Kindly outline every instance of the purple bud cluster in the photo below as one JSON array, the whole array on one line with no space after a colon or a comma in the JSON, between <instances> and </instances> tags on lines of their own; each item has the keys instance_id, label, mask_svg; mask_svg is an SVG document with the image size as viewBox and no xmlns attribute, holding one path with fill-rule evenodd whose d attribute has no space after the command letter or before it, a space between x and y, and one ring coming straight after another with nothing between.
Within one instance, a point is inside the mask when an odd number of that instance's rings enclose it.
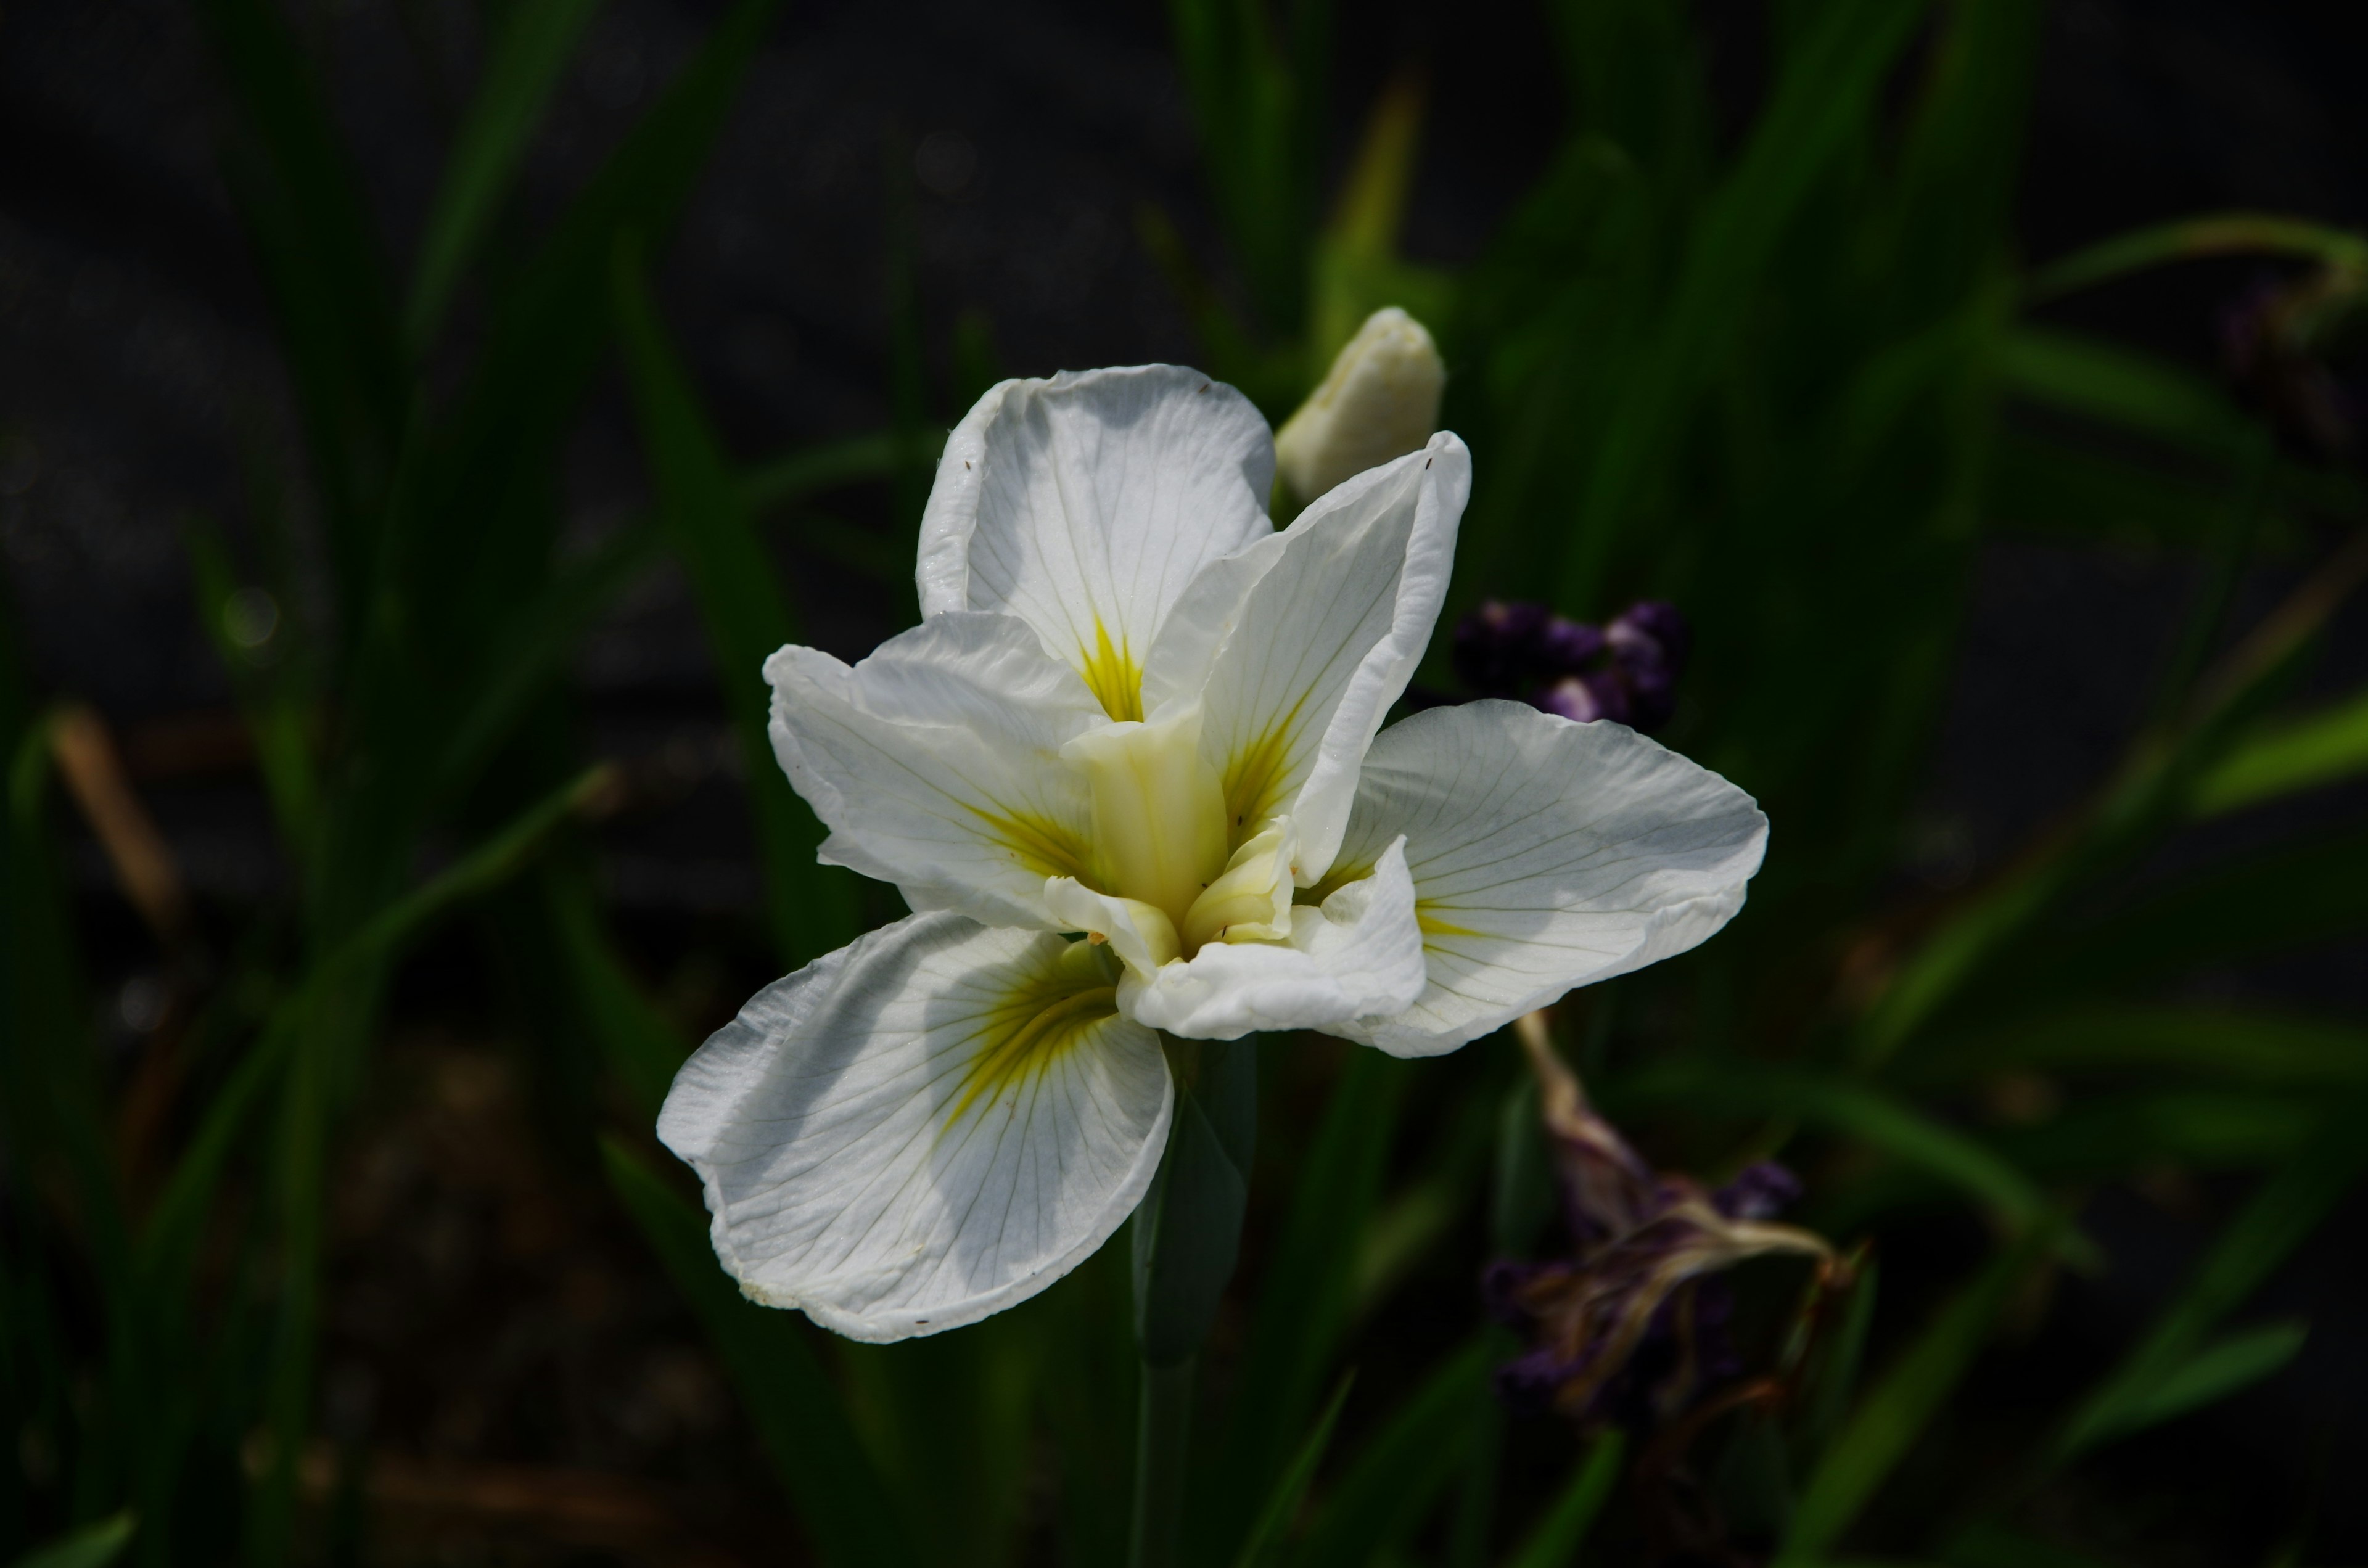
<instances>
[{"instance_id":1,"label":"purple bud cluster","mask_svg":"<svg viewBox=\"0 0 2368 1568\"><path fill-rule=\"evenodd\" d=\"M1578 722L1606 719L1648 732L1666 722L1674 709L1676 683L1691 650L1690 628L1674 606L1660 600L1637 601L1601 628L1554 614L1544 606L1530 602L1489 600L1465 617L1455 631L1453 662L1459 676L1479 696L1516 699Z\"/></svg>"}]
</instances>

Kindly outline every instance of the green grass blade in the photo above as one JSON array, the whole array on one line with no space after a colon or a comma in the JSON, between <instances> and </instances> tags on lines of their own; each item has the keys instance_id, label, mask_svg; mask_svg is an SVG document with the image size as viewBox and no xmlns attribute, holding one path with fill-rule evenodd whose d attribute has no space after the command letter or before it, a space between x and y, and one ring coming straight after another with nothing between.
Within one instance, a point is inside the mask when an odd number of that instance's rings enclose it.
<instances>
[{"instance_id":1,"label":"green grass blade","mask_svg":"<svg viewBox=\"0 0 2368 1568\"><path fill-rule=\"evenodd\" d=\"M1305 1154L1281 1234L1269 1255L1219 1457L1195 1522L1208 1530L1203 1554L1221 1558L1247 1527L1256 1500L1285 1463L1290 1443L1305 1429L1349 1321L1355 1263L1380 1196L1382 1175L1409 1072L1377 1051L1351 1053Z\"/></svg>"},{"instance_id":2,"label":"green grass blade","mask_svg":"<svg viewBox=\"0 0 2368 1568\"><path fill-rule=\"evenodd\" d=\"M614 948L586 892L548 877L543 887L543 906L559 938L559 948L573 981L575 1012L584 1021L604 1058L636 1106L653 1123L689 1051L679 1033L637 986Z\"/></svg>"},{"instance_id":3,"label":"green grass blade","mask_svg":"<svg viewBox=\"0 0 2368 1568\"><path fill-rule=\"evenodd\" d=\"M2054 1237L2050 1227L2039 1227L1994 1261L1948 1304L1863 1402L1819 1461L1804 1489L1778 1559L1781 1568L1815 1563L1827 1558L1966 1374L2012 1288Z\"/></svg>"},{"instance_id":4,"label":"green grass blade","mask_svg":"<svg viewBox=\"0 0 2368 1568\"><path fill-rule=\"evenodd\" d=\"M2215 816L2301 791L2342 781L2368 769L2368 690L2363 690L2317 712L2261 727L2237 740L2194 781L2190 808L2199 817Z\"/></svg>"},{"instance_id":5,"label":"green grass blade","mask_svg":"<svg viewBox=\"0 0 2368 1568\"><path fill-rule=\"evenodd\" d=\"M2111 1435L2122 1436L2157 1425L2232 1395L2283 1369L2301 1350L2307 1336L2307 1324L2289 1319L2223 1336L2203 1346L2189 1361L2168 1374L2145 1395L2122 1411Z\"/></svg>"},{"instance_id":6,"label":"green grass blade","mask_svg":"<svg viewBox=\"0 0 2368 1568\"><path fill-rule=\"evenodd\" d=\"M2112 427L2169 442L2214 458L2231 459L2248 449L2254 437L2250 422L2218 388L2200 375L2155 357L2092 337L2026 324L2009 333L1999 341L1995 367L2004 389L2055 412L2073 415Z\"/></svg>"},{"instance_id":7,"label":"green grass blade","mask_svg":"<svg viewBox=\"0 0 2368 1568\"><path fill-rule=\"evenodd\" d=\"M136 1520L130 1513L123 1513L81 1527L17 1558L13 1568L108 1568L131 1542L136 1530Z\"/></svg>"},{"instance_id":8,"label":"green grass blade","mask_svg":"<svg viewBox=\"0 0 2368 1568\"><path fill-rule=\"evenodd\" d=\"M1506 1568L1568 1568L1575 1559L1620 1473L1625 1449L1625 1436L1615 1426L1597 1437L1565 1485L1514 1554L1506 1562Z\"/></svg>"},{"instance_id":9,"label":"green grass blade","mask_svg":"<svg viewBox=\"0 0 2368 1568\"><path fill-rule=\"evenodd\" d=\"M1781 242L1833 161L1855 150L1875 108L1884 76L1925 14L1925 6L1891 0L1841 0L1817 8L1810 29L1786 59L1770 104L1736 165L1698 216L1652 348L1640 361L1640 372L1613 408L1568 531L1554 599L1576 614L1595 611L1605 569L1672 452L1697 397L1713 377L1720 357L1748 338L1742 326Z\"/></svg>"},{"instance_id":10,"label":"green grass blade","mask_svg":"<svg viewBox=\"0 0 2368 1568\"><path fill-rule=\"evenodd\" d=\"M888 477L896 468L899 449L894 433L880 433L826 443L788 454L745 471L738 483L742 504L752 516L775 510L841 485Z\"/></svg>"},{"instance_id":11,"label":"green grass blade","mask_svg":"<svg viewBox=\"0 0 2368 1568\"><path fill-rule=\"evenodd\" d=\"M2192 1366L2206 1334L2246 1299L2306 1238L2368 1167L2368 1140L2359 1136L2360 1116L2368 1109L2368 1098L2355 1096L2329 1108L2318 1132L2290 1161L2264 1181L2238 1216L2229 1223L2178 1296L2166 1308L2146 1337L2067 1419L2053 1451L2056 1462L2065 1462L2125 1427L2131 1411L2143 1409L2184 1368Z\"/></svg>"},{"instance_id":12,"label":"green grass blade","mask_svg":"<svg viewBox=\"0 0 2368 1568\"><path fill-rule=\"evenodd\" d=\"M2342 1087L2368 1081L2368 1030L2348 1024L2294 1016L2192 1006L2106 1004L2020 1017L1998 1028L1937 1041L1915 1060L1910 1070L1913 1083L1923 1087L1956 1085L2017 1069L2068 1074L2183 1074L2218 1085L2279 1089Z\"/></svg>"},{"instance_id":13,"label":"green grass blade","mask_svg":"<svg viewBox=\"0 0 2368 1568\"><path fill-rule=\"evenodd\" d=\"M2029 1177L1986 1145L1870 1085L1798 1070L1731 1062L1671 1061L1621 1078L1606 1095L1615 1104L1679 1100L1696 1108L1797 1116L1888 1153L1991 1206L2022 1228L2040 1226L2053 1211L2052 1200Z\"/></svg>"},{"instance_id":14,"label":"green grass blade","mask_svg":"<svg viewBox=\"0 0 2368 1568\"><path fill-rule=\"evenodd\" d=\"M2246 255L2290 256L2357 271L2368 268L2368 241L2358 234L2284 215L2241 211L2205 215L2157 225L2100 242L2037 269L2026 285L2025 299L2032 303L2042 302L2126 274L2172 262L2215 256Z\"/></svg>"},{"instance_id":15,"label":"green grass blade","mask_svg":"<svg viewBox=\"0 0 2368 1568\"><path fill-rule=\"evenodd\" d=\"M1332 1398L1267 1498L1235 1561L1237 1568L1257 1568L1281 1561L1281 1540L1305 1496L1332 1438L1337 1421L1354 1381L1354 1372L1343 1376Z\"/></svg>"},{"instance_id":16,"label":"green grass blade","mask_svg":"<svg viewBox=\"0 0 2368 1568\"><path fill-rule=\"evenodd\" d=\"M1497 1346L1492 1337L1481 1335L1443 1360L1356 1455L1327 1495L1294 1562L1294 1568L1368 1568L1422 1523L1462 1459L1459 1433L1472 1422L1476 1403L1489 1397L1488 1379Z\"/></svg>"},{"instance_id":17,"label":"green grass blade","mask_svg":"<svg viewBox=\"0 0 2368 1568\"><path fill-rule=\"evenodd\" d=\"M457 132L420 247L405 317L405 335L415 355L424 351L442 322L466 266L493 220L557 82L601 0L519 0L503 13L475 95Z\"/></svg>"},{"instance_id":18,"label":"green grass blade","mask_svg":"<svg viewBox=\"0 0 2368 1568\"><path fill-rule=\"evenodd\" d=\"M660 324L634 258L620 247L615 267L614 297L620 339L666 536L686 568L737 729L764 857L773 929L783 954L792 968L843 945L856 934L853 899L847 874L815 863L823 830L778 772L768 734L770 695L761 677L762 664L778 647L799 640L795 620L751 525L720 448Z\"/></svg>"},{"instance_id":19,"label":"green grass blade","mask_svg":"<svg viewBox=\"0 0 2368 1568\"><path fill-rule=\"evenodd\" d=\"M794 1315L749 1302L715 1261L704 1216L680 1198L621 1142L604 1137L603 1157L612 1188L698 1317L732 1376L743 1405L821 1558L833 1568L903 1568L917 1561L899 1528L887 1489L858 1441L839 1399Z\"/></svg>"}]
</instances>

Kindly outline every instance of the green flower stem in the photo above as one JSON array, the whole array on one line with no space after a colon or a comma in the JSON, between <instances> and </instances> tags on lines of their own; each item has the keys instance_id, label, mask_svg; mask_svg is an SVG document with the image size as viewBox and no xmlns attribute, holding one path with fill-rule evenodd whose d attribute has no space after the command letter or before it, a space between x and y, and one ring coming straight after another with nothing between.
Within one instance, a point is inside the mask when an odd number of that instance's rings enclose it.
<instances>
[{"instance_id":1,"label":"green flower stem","mask_svg":"<svg viewBox=\"0 0 2368 1568\"><path fill-rule=\"evenodd\" d=\"M1166 1367L1145 1363L1141 1369L1136 1439L1135 1495L1130 1534L1129 1562L1132 1568L1170 1568L1176 1559L1188 1457L1195 1363L1190 1358Z\"/></svg>"},{"instance_id":2,"label":"green flower stem","mask_svg":"<svg viewBox=\"0 0 2368 1568\"><path fill-rule=\"evenodd\" d=\"M1248 1186L1256 1119L1256 1047L1254 1038L1233 1042L1164 1040L1178 1089L1167 1144L1151 1187L1134 1216L1133 1230L1135 1335L1143 1367L1135 1488L1129 1562L1133 1568L1167 1568L1175 1562L1187 1468L1194 1356L1205 1337L1234 1268Z\"/></svg>"}]
</instances>

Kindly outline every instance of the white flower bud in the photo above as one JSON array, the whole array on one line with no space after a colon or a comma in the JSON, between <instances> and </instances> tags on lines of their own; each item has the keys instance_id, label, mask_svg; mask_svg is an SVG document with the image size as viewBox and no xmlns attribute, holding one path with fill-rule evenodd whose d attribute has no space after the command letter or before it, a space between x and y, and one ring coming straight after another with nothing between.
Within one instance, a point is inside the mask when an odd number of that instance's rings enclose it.
<instances>
[{"instance_id":1,"label":"white flower bud","mask_svg":"<svg viewBox=\"0 0 2368 1568\"><path fill-rule=\"evenodd\" d=\"M1290 491L1304 506L1357 473L1422 448L1435 428L1446 371L1429 330L1402 309L1394 306L1374 312L1337 356L1324 381L1282 426L1276 438L1277 467Z\"/></svg>"}]
</instances>

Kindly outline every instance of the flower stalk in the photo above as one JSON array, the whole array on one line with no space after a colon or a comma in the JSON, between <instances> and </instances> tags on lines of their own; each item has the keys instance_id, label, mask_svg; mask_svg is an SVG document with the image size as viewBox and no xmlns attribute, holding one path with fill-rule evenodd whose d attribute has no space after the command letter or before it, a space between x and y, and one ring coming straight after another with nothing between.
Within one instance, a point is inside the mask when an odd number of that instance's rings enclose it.
<instances>
[{"instance_id":1,"label":"flower stalk","mask_svg":"<svg viewBox=\"0 0 2368 1568\"><path fill-rule=\"evenodd\" d=\"M1178 1088L1174 1125L1156 1175L1133 1221L1135 1334L1141 1365L1135 1485L1129 1558L1132 1568L1165 1568L1175 1561L1188 1458L1195 1356L1207 1335L1235 1264L1254 1148L1256 1121L1256 1036L1235 1041L1201 1041L1162 1038Z\"/></svg>"}]
</instances>

